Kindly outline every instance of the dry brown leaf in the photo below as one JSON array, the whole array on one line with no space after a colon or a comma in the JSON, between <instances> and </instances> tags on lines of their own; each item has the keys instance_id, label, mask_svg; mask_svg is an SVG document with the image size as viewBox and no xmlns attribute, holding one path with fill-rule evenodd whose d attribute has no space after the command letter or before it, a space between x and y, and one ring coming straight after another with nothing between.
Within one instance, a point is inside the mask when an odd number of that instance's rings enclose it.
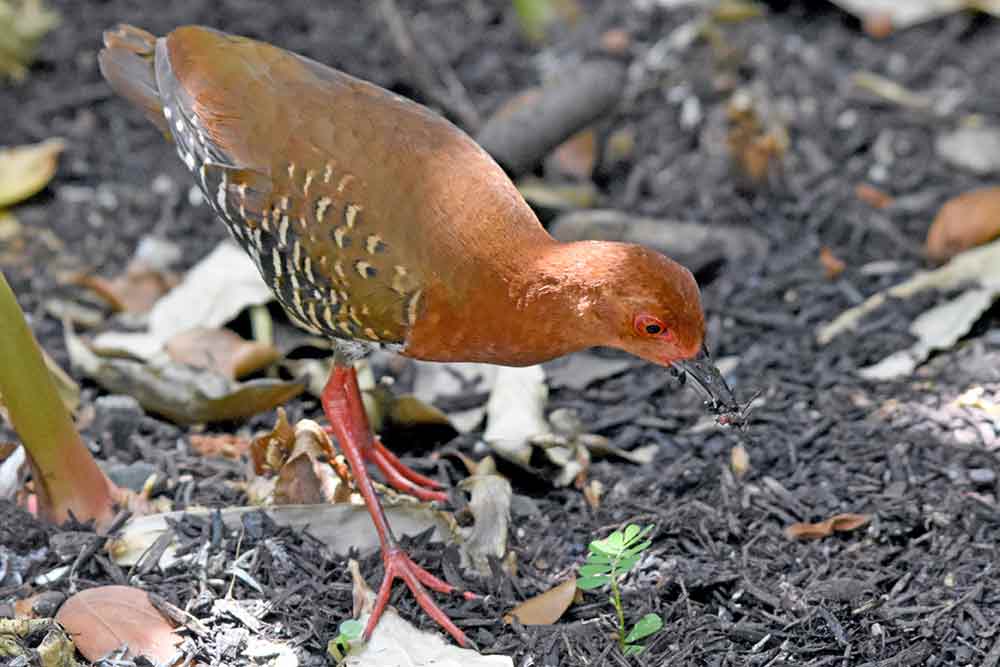
<instances>
[{"instance_id":1,"label":"dry brown leaf","mask_svg":"<svg viewBox=\"0 0 1000 667\"><path fill-rule=\"evenodd\" d=\"M871 515L850 513L843 513L834 516L824 521L816 523L795 523L785 529L786 536L791 539L817 539L829 536L834 532L848 532L866 525L871 519Z\"/></svg>"},{"instance_id":2,"label":"dry brown leaf","mask_svg":"<svg viewBox=\"0 0 1000 667\"><path fill-rule=\"evenodd\" d=\"M884 39L890 36L895 30L892 14L884 11L875 11L864 14L862 21L863 30L870 36L876 39Z\"/></svg>"},{"instance_id":3,"label":"dry brown leaf","mask_svg":"<svg viewBox=\"0 0 1000 667\"><path fill-rule=\"evenodd\" d=\"M767 128L759 113L748 96L735 96L726 109L729 125L727 141L731 157L734 163L753 185L764 185L770 180L771 176L781 168L781 162L788 146L787 132L783 128L775 127Z\"/></svg>"},{"instance_id":4,"label":"dry brown leaf","mask_svg":"<svg viewBox=\"0 0 1000 667\"><path fill-rule=\"evenodd\" d=\"M199 327L173 335L166 343L166 351L174 361L198 368L212 369L232 379L240 379L269 366L279 359L280 352L273 346L253 341L248 341L229 329L214 329Z\"/></svg>"},{"instance_id":5,"label":"dry brown leaf","mask_svg":"<svg viewBox=\"0 0 1000 667\"><path fill-rule=\"evenodd\" d=\"M831 250L824 245L820 250L819 258L820 262L824 269L826 277L832 280L839 276L846 268L845 262L835 256Z\"/></svg>"},{"instance_id":6,"label":"dry brown leaf","mask_svg":"<svg viewBox=\"0 0 1000 667\"><path fill-rule=\"evenodd\" d=\"M251 443L245 438L232 434L209 434L205 435L193 434L189 439L192 450L202 456L237 460L249 450Z\"/></svg>"},{"instance_id":7,"label":"dry brown leaf","mask_svg":"<svg viewBox=\"0 0 1000 667\"><path fill-rule=\"evenodd\" d=\"M315 469L315 461L304 452L293 457L281 468L273 493L274 504L281 505L288 505L317 504L326 502L322 489L322 482Z\"/></svg>"},{"instance_id":8,"label":"dry brown leaf","mask_svg":"<svg viewBox=\"0 0 1000 667\"><path fill-rule=\"evenodd\" d=\"M590 180L596 163L597 145L596 132L591 128L587 128L572 136L556 148L552 155L552 163L559 172L576 178L580 180Z\"/></svg>"},{"instance_id":9,"label":"dry brown leaf","mask_svg":"<svg viewBox=\"0 0 1000 667\"><path fill-rule=\"evenodd\" d=\"M926 241L926 252L928 257L936 262L943 262L967 249L984 244L1000 236L1000 185L969 191L947 201L940 209L928 233Z\"/></svg>"},{"instance_id":10,"label":"dry brown leaf","mask_svg":"<svg viewBox=\"0 0 1000 667\"><path fill-rule=\"evenodd\" d=\"M0 208L5 208L27 199L44 188L54 175L58 164L58 157L64 148L64 142L60 139L50 139L39 143L0 150Z\"/></svg>"},{"instance_id":11,"label":"dry brown leaf","mask_svg":"<svg viewBox=\"0 0 1000 667\"><path fill-rule=\"evenodd\" d=\"M877 209L882 209L892 204L894 200L892 196L885 192L867 183L862 182L857 185L855 189L855 196L860 200Z\"/></svg>"},{"instance_id":12,"label":"dry brown leaf","mask_svg":"<svg viewBox=\"0 0 1000 667\"><path fill-rule=\"evenodd\" d=\"M70 597L62 606L55 618L73 638L80 653L93 662L124 645L128 647L127 655L131 657L142 655L158 662L165 662L171 658L182 639L163 615L151 604L145 591L130 586L104 586L85 590Z\"/></svg>"},{"instance_id":13,"label":"dry brown leaf","mask_svg":"<svg viewBox=\"0 0 1000 667\"><path fill-rule=\"evenodd\" d=\"M515 616L524 625L551 625L558 621L573 602L576 592L576 579L574 575L568 580L545 592L523 602L518 605L508 614L504 616L504 621L510 624Z\"/></svg>"},{"instance_id":14,"label":"dry brown leaf","mask_svg":"<svg viewBox=\"0 0 1000 667\"><path fill-rule=\"evenodd\" d=\"M140 261L134 261L129 264L124 273L110 280L99 276L84 274L72 277L71 282L92 291L105 301L115 312L144 313L149 312L157 301L178 283L176 277L151 267Z\"/></svg>"}]
</instances>

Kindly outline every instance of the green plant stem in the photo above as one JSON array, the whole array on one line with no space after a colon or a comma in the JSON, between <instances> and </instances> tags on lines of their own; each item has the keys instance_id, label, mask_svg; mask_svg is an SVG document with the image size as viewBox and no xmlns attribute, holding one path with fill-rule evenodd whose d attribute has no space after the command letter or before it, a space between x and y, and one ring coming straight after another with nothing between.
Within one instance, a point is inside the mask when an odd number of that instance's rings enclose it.
<instances>
[{"instance_id":1,"label":"green plant stem","mask_svg":"<svg viewBox=\"0 0 1000 667\"><path fill-rule=\"evenodd\" d=\"M55 385L43 360L40 349L2 272L0 272L0 389L12 423L24 446L31 466L38 502L38 513L43 518L60 524L68 519L70 510L80 520L95 519L99 525L108 523L113 517L115 488L98 466L76 430L71 417L60 399Z\"/></svg>"},{"instance_id":2,"label":"green plant stem","mask_svg":"<svg viewBox=\"0 0 1000 667\"><path fill-rule=\"evenodd\" d=\"M617 572L613 569L610 581L612 596L612 602L617 614L619 626L619 635L618 639L621 650L625 651L625 640L626 632L622 604L617 579Z\"/></svg>"}]
</instances>

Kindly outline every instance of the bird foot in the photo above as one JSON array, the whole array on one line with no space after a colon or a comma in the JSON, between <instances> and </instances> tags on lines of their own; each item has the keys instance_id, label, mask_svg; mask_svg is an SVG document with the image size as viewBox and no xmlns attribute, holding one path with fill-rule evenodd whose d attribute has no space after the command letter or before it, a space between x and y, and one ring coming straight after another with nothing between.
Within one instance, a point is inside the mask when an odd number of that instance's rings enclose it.
<instances>
[{"instance_id":1,"label":"bird foot","mask_svg":"<svg viewBox=\"0 0 1000 667\"><path fill-rule=\"evenodd\" d=\"M370 448L365 448L362 453L366 461L374 464L381 472L389 484L398 491L411 495L426 502L435 501L444 502L448 500L448 494L441 491L442 485L436 481L417 472L403 463L375 437ZM330 435L336 435L331 425L325 429Z\"/></svg>"},{"instance_id":2,"label":"bird foot","mask_svg":"<svg viewBox=\"0 0 1000 667\"><path fill-rule=\"evenodd\" d=\"M433 600L426 588L445 594L456 592L455 587L440 579L415 563L406 552L398 546L393 546L383 550L383 559L385 574L364 632L364 640L369 640L376 625L388 602L394 580L398 578L404 581L423 610L454 638L459 645L466 646L470 643L466 636ZM466 591L463 595L466 599L474 599L479 596Z\"/></svg>"}]
</instances>

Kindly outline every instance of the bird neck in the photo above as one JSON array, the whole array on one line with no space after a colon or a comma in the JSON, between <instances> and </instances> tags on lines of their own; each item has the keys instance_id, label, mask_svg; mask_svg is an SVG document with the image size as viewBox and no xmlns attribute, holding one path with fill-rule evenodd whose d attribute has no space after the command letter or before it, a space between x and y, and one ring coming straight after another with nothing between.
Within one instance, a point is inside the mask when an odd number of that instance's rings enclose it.
<instances>
[{"instance_id":1,"label":"bird neck","mask_svg":"<svg viewBox=\"0 0 1000 667\"><path fill-rule=\"evenodd\" d=\"M517 265L496 267L480 280L474 281L477 287L464 293L461 302L428 303L427 319L418 320L403 353L417 358L439 361L469 361L518 366L540 363L587 347L611 344L611 339L603 336L610 313L601 292L609 279L605 244L589 242L563 243L553 241L522 249Z\"/></svg>"}]
</instances>

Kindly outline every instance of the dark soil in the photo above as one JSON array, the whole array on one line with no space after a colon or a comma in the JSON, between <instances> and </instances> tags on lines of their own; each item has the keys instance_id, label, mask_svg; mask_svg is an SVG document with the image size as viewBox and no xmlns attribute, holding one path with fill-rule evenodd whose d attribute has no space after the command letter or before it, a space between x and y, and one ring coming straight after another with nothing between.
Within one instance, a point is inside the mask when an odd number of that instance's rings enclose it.
<instances>
[{"instance_id":1,"label":"dark soil","mask_svg":"<svg viewBox=\"0 0 1000 667\"><path fill-rule=\"evenodd\" d=\"M490 594L479 603L440 602L483 651L513 655L516 665L999 665L1000 661L1000 423L980 410L954 406L956 396L979 384L989 400L1000 401L1000 317L990 312L955 350L937 355L908 381L871 384L853 372L899 348L918 306L892 302L874 314L863 329L820 347L814 329L850 306L922 268L920 245L938 207L946 198L991 181L950 168L934 153L934 137L970 112L1000 121L1000 22L962 13L876 41L864 34L856 21L821 3L775 3L766 19L720 26L721 39L671 51L667 43L694 10L640 9L656 2L596 2L579 27L560 36L543 58L521 38L505 1L400 2L418 42L436 62L449 62L482 118L521 88L538 82L544 66L592 49L603 29L624 26L632 35L633 77L627 98L603 129L633 127L639 139L626 163L597 171L602 206L667 218L749 227L771 243L765 259L725 264L703 288L714 355L739 359L729 378L742 399L761 392L748 422L750 471L740 480L730 471L729 452L741 435L705 423L694 393L667 382L662 369L644 365L582 391L554 390L550 407L572 406L589 427L627 448L655 441L661 448L652 466L600 460L589 471L607 490L595 511L577 489L560 490L512 475L515 492L531 496L538 511L516 516L509 546L517 554L518 576L486 581L467 575L468 586ZM0 89L1 144L21 144L61 135L68 142L59 173L47 191L15 211L25 230L18 253L2 252L5 272L44 347L68 368L59 322L44 310L63 270L85 268L112 277L124 267L141 237L155 233L180 244L188 267L222 240L225 228L188 200L189 175L156 131L103 84L95 60L102 29L124 21L160 34L179 24L201 23L273 42L425 101L368 3L272 1L71 2L52 2L64 15L25 83ZM208 540L212 556L261 547L252 575L265 593L236 580L233 596L262 622L254 630L213 611L213 600L226 592L204 586L189 570L125 572L101 556L75 561L73 574L48 587L64 591L129 580L201 618L211 632L193 639L205 664L251 664L238 648L251 631L291 644L304 665L326 664L325 645L352 608L345 559L331 558L308 535L270 526L257 517L242 535L220 533L207 520L185 520L176 533L196 547ZM624 587L627 615L663 614L665 625L638 658L621 658L613 638L612 613L603 594L588 594L554 626L510 627L499 619L516 602L559 583L582 562L588 542L627 522L654 524L653 547ZM88 429L88 440L102 460L118 466L143 459L167 476L166 488L179 508L198 501L219 506L243 501L227 482L241 478L241 467L191 455L186 430L144 415L121 440ZM785 169L768 187L748 187L718 150L727 100L736 85L757 91L784 113L791 142ZM848 79L859 68L883 74L917 91L968 90L945 116L910 111L856 91ZM63 562L47 530L0 504L0 558L32 558L26 580ZM795 521L820 521L842 511L872 514L869 526L816 541L791 541L782 530ZM854 195L859 182L871 182L898 200L878 212ZM392 601L407 619L432 628L404 587L399 585ZM845 273L831 281L817 258L824 245L847 264ZM0 576L0 602L40 590ZM698 97L701 111L692 126L682 127L680 98ZM212 427L244 433L274 421L268 414L246 423ZM419 543L411 543L416 558L436 569L442 557ZM373 586L381 578L381 560L372 554L361 569ZM290 405L292 416L320 414L315 402L305 398ZM92 411L100 390L84 381L84 411ZM867 270L886 260L894 263L888 271ZM471 453L473 441L452 443Z\"/></svg>"}]
</instances>

